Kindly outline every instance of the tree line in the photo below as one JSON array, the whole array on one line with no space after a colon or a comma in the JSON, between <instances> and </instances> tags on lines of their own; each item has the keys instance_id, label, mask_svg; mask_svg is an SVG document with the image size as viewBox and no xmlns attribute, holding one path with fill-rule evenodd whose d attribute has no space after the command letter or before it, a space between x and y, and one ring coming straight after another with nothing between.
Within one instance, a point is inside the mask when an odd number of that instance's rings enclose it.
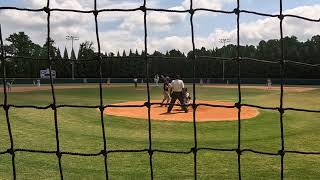
<instances>
[{"instance_id":1,"label":"tree line","mask_svg":"<svg viewBox=\"0 0 320 180\"><path fill-rule=\"evenodd\" d=\"M99 68L98 55L93 46L93 42L87 41L81 42L77 56L72 48L70 58L67 48L64 48L63 53L56 47L53 39L47 40L42 46L33 42L28 35L23 32L10 34L6 39L7 43L4 47L7 58L6 65L6 72L8 77L15 78L39 78L39 70L49 68L48 53L48 49L53 62L52 66L56 73L58 78L71 78L72 74L72 63L74 66L74 73L76 78L94 78L99 77ZM281 77L279 60L281 59L280 39L273 39L269 40L261 40L257 46L250 45L240 46L240 56L245 57L254 58L240 60L240 70L237 63L233 58L237 57L238 50L236 45L231 44L218 48L208 49L204 47L195 50L194 54L196 55L195 67L196 77L209 78L222 78L223 74L225 78L232 78L237 77L239 70L242 78L277 78ZM283 57L287 60L284 66L285 78L302 78L315 79L319 78L319 66L315 66L320 63L320 35L316 35L304 42L299 42L296 36L286 37L283 39L284 49ZM140 52L137 50L129 50L129 52L123 51L103 53L101 63L103 77L120 78L129 78L136 77L141 78L145 76L146 64L144 51ZM188 78L193 77L193 52L184 53L177 49L173 49L164 53L157 51L148 54L148 66L150 75L161 74L171 76L175 74L179 74L183 77Z\"/></svg>"}]
</instances>

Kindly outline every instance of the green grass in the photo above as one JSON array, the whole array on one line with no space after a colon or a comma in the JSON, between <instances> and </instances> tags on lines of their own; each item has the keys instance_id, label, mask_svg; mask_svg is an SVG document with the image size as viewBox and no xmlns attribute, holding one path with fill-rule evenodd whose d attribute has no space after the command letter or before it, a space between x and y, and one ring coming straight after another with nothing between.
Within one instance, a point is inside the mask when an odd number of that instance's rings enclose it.
<instances>
[{"instance_id":1,"label":"green grass","mask_svg":"<svg viewBox=\"0 0 320 180\"><path fill-rule=\"evenodd\" d=\"M93 153L100 152L103 146L99 111L92 109L58 108L58 118L60 145L62 151L72 152ZM14 148L23 148L41 150L56 150L56 144L53 114L53 110L18 109L12 107L9 112L14 142ZM281 148L279 112L268 110L260 110L260 115L252 119L241 121L241 147L270 152L276 152ZM310 151L320 151L319 135L320 125L320 113L310 113L287 111L284 115L285 148L289 150ZM143 149L148 148L148 121L145 120L111 116L105 116L105 124L108 149ZM194 145L193 134L193 124L185 122L152 121L152 147L156 149L189 151ZM237 154L233 152L199 151L197 159L199 179L238 179ZM16 170L18 179L59 179L59 168L55 154L43 154L16 152ZM145 153L112 153L108 155L108 167L110 179L150 179L149 155ZM197 123L197 129L198 147L231 148L237 148L237 121L232 122L215 122ZM153 156L154 179L193 179L193 154L165 154L155 152ZM241 157L242 179L280 179L280 157L256 154L248 152L244 152ZM62 162L65 179L104 179L105 175L103 157L85 157L62 155ZM287 154L284 160L285 172L285 179L320 179L320 156ZM94 105L99 105L99 89L69 89L67 90L56 90L57 104ZM292 107L314 109L320 109L320 89L307 92L299 93L284 93L285 107ZM109 104L119 102L146 99L146 91L122 87L104 88L104 102ZM278 106L280 92L251 89L242 89L243 102L252 104L268 106ZM23 93L10 93L8 99L9 103L23 105L29 104L38 105L49 105L52 101L51 91L36 91ZM237 89L210 88L198 87L197 92L197 99L209 100L238 101ZM4 111L2 109L0 123L0 152L9 149L10 144ZM11 158L10 154L0 155L0 179L12 179ZM160 88L152 87L151 92L151 99L160 99L162 94ZM2 94L0 100L4 100Z\"/></svg>"}]
</instances>

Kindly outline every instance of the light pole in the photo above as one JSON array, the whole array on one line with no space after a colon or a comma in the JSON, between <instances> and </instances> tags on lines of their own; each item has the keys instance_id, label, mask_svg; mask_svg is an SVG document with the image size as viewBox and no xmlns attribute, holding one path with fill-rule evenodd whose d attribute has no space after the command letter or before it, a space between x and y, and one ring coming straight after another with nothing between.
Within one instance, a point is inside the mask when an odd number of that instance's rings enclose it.
<instances>
[{"instance_id":1,"label":"light pole","mask_svg":"<svg viewBox=\"0 0 320 180\"><path fill-rule=\"evenodd\" d=\"M66 38L67 40L71 40L72 44L72 51L70 52L74 51L73 48L73 41L78 40L79 40L79 37L74 36L70 35L67 35ZM74 80L74 61L73 59L71 65L72 63L72 80Z\"/></svg>"},{"instance_id":2,"label":"light pole","mask_svg":"<svg viewBox=\"0 0 320 180\"><path fill-rule=\"evenodd\" d=\"M230 39L226 38L222 38L218 40L220 41L218 42L223 43L223 49L224 47L223 56L225 56L225 44L226 42L230 42ZM225 60L223 60L223 77L222 78L224 83L224 78L225 80L224 76L224 72Z\"/></svg>"}]
</instances>

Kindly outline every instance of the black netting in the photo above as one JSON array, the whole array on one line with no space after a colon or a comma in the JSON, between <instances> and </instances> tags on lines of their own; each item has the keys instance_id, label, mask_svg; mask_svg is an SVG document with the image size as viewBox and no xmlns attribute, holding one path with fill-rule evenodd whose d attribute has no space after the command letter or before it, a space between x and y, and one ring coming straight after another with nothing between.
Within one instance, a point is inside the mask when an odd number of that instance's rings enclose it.
<instances>
[{"instance_id":1,"label":"black netting","mask_svg":"<svg viewBox=\"0 0 320 180\"><path fill-rule=\"evenodd\" d=\"M202 8L193 8L193 1L190 0L190 10L177 10L149 8L146 5L146 0L143 1L143 6L131 9L97 9L97 5L96 0L94 0L94 9L88 11L72 9L60 9L58 8L50 9L50 0L47 0L47 6L40 9L35 9L12 7L0 7L0 10L11 10L22 11L43 12L47 14L47 40L50 40L50 13L56 11L65 12L88 13L92 13L95 18L96 37L98 46L98 51L96 59L86 61L97 61L100 78L99 89L100 104L91 106L73 105L69 105L65 104L61 105L56 104L55 88L51 72L54 61L50 54L50 45L47 46L48 50L47 59L41 59L49 62L50 80L52 95L52 104L46 106L24 105L19 105L9 104L7 100L6 79L6 61L10 58L23 58L27 59L30 57L13 57L5 55L1 30L0 26L1 48L1 61L3 73L3 79L4 101L1 105L5 111L8 130L10 141L10 148L6 151L0 153L0 155L5 154L11 154L12 160L12 169L13 179L16 179L15 156L16 152L56 154L58 161L61 179L63 179L63 168L61 159L62 155L83 156L103 156L104 160L106 180L108 177L108 153L132 153L145 152L149 154L150 172L150 178L153 179L153 153L194 154L194 178L197 179L197 151L229 151L237 153L238 157L238 178L241 179L241 156L242 152L250 152L254 153L281 157L281 179L283 179L284 163L284 157L286 153L320 155L320 152L308 152L289 150L285 150L285 145L283 121L283 114L287 111L298 111L320 113L320 110L289 108L284 108L283 104L283 100L285 73L285 66L289 63L302 66L319 67L320 65L297 62L284 59L283 26L283 22L284 18L288 17L301 19L307 21L320 22L320 19L311 19L297 15L283 14L282 5L282 0L279 1L280 5L280 10L279 14L268 14L245 10L240 10L240 0L237 0L237 7L232 11L219 10ZM152 56L148 56L147 39L147 11L155 11L171 13L190 13L190 20L192 47L193 85L193 103L191 104L193 111L194 146L188 151L178 151L155 149L152 148L152 140L150 107L154 105L160 105L160 103L150 103L149 73L149 60ZM102 78L102 62L103 60L101 52L98 25L98 15L102 12L118 12L120 11L125 12L142 11L144 14L144 46L145 72L147 87L147 101L141 105L106 105L103 103ZM203 11L235 15L237 19L237 55L233 58L209 57L204 57L219 60L235 61L237 65L238 102L231 106L211 104L196 103L196 61L203 56L197 56L195 49L195 42L193 24L193 15L199 11ZM57 109L66 107L73 108L100 108L103 147L100 152L94 153L65 152L60 150L59 143L59 135ZM135 107L148 108L148 132L149 145L148 149L114 150L108 150L106 132L104 124L104 115L103 110L109 107ZM15 149L10 123L9 112L10 108L52 109L54 114L56 141L56 151L49 151L29 149ZM241 13L252 14L268 17L279 17L279 24L280 39L281 59L277 61L272 61L242 57L240 53L240 25L239 21ZM272 64L276 63L280 65L281 78L280 83L281 91L278 107L268 107L242 103L241 92L241 61L256 61L264 63ZM232 149L222 148L216 148L198 147L197 142L196 109L200 106L204 106L230 108L238 108L238 139L237 147ZM252 149L241 149L241 107L245 106L278 111L280 116L281 148L278 152L265 152Z\"/></svg>"}]
</instances>

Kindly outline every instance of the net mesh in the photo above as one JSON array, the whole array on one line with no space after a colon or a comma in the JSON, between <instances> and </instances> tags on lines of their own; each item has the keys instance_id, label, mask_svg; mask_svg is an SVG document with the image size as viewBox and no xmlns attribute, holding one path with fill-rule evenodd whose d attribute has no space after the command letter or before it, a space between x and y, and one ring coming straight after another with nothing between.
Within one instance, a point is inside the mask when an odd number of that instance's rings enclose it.
<instances>
[{"instance_id":1,"label":"net mesh","mask_svg":"<svg viewBox=\"0 0 320 180\"><path fill-rule=\"evenodd\" d=\"M61 159L62 155L84 156L103 156L104 160L105 174L106 179L109 179L108 166L108 154L113 153L126 153L145 152L149 154L150 174L150 178L154 179L153 168L153 153L193 154L194 172L194 179L197 179L197 153L202 150L211 151L218 151L222 152L227 151L237 153L238 174L238 178L241 179L241 154L244 152L250 152L254 153L281 157L280 170L280 178L284 179L284 157L286 153L320 155L320 152L311 152L288 150L285 149L285 144L283 120L285 111L300 111L305 112L320 113L320 110L305 109L284 107L284 91L285 69L286 64L289 63L304 66L318 67L318 64L310 64L286 60L284 58L283 27L283 20L288 17L301 19L307 21L316 22L320 22L320 19L313 19L297 15L287 14L283 14L283 5L282 0L279 0L280 9L279 14L270 14L240 9L240 0L237 0L237 7L232 11L201 8L193 8L193 0L190 0L190 9L186 10L178 10L154 8L148 8L145 0L140 7L129 9L98 9L96 0L94 0L94 9L86 11L82 10L70 9L50 8L50 0L47 0L46 8L36 9L0 6L0 10L14 10L19 11L42 12L47 13L47 40L50 40L50 18L51 12L58 11L62 12L91 13L95 16L95 29L98 51L95 61L98 61L100 79L99 86L99 94L100 104L91 106L73 105L64 104L60 105L56 103L55 88L51 72L54 61L50 52L50 45L47 46L47 61L49 62L50 80L52 99L52 103L46 106L24 105L8 104L6 78L6 59L11 58L5 54L1 30L0 26L1 48L1 61L3 73L3 86L4 100L2 106L5 112L6 121L10 140L10 148L0 154L10 154L12 159L12 173L13 179L16 179L16 167L15 152L21 152L55 154L59 165L59 171L61 179L64 179L62 161ZM193 110L193 123L194 145L189 151L176 151L156 149L152 148L152 133L151 129L152 125L150 108L154 105L158 105L161 103L151 103L150 98L149 75L149 58L148 54L147 27L147 12L154 11L172 13L190 13L190 20L192 51L193 81L192 85L193 101L191 105ZM104 12L121 12L127 12L142 11L144 14L144 49L145 71L147 90L147 99L145 103L141 105L113 105L109 104L105 105L103 100L102 75L102 58L99 35L98 18L99 13ZM196 103L196 62L198 58L196 52L193 20L194 14L201 11L234 15L237 17L237 55L233 58L220 58L218 59L237 61L237 71L238 101L232 106L228 106L213 104L208 104ZM103 146L101 152L93 153L65 152L60 150L57 109L66 107L77 108L99 108L100 112L102 140ZM106 135L104 110L109 107L135 107L148 108L148 135L149 145L147 149L112 150L107 148L107 139ZM56 151L51 151L28 149L15 149L10 121L9 110L11 108L52 109L54 118L56 141ZM276 62L272 61L241 57L240 50L240 24L239 22L241 13L252 14L267 17L274 17L279 19L280 44L281 56L280 60ZM265 63L278 63L280 67L281 76L280 85L279 107L268 107L242 103L241 82L241 62L245 60L258 61ZM197 138L196 109L200 106L218 107L229 108L238 108L237 147L232 149L224 148L216 148L198 147ZM281 147L278 152L267 152L250 149L241 148L241 108L245 106L275 111L279 112Z\"/></svg>"}]
</instances>

